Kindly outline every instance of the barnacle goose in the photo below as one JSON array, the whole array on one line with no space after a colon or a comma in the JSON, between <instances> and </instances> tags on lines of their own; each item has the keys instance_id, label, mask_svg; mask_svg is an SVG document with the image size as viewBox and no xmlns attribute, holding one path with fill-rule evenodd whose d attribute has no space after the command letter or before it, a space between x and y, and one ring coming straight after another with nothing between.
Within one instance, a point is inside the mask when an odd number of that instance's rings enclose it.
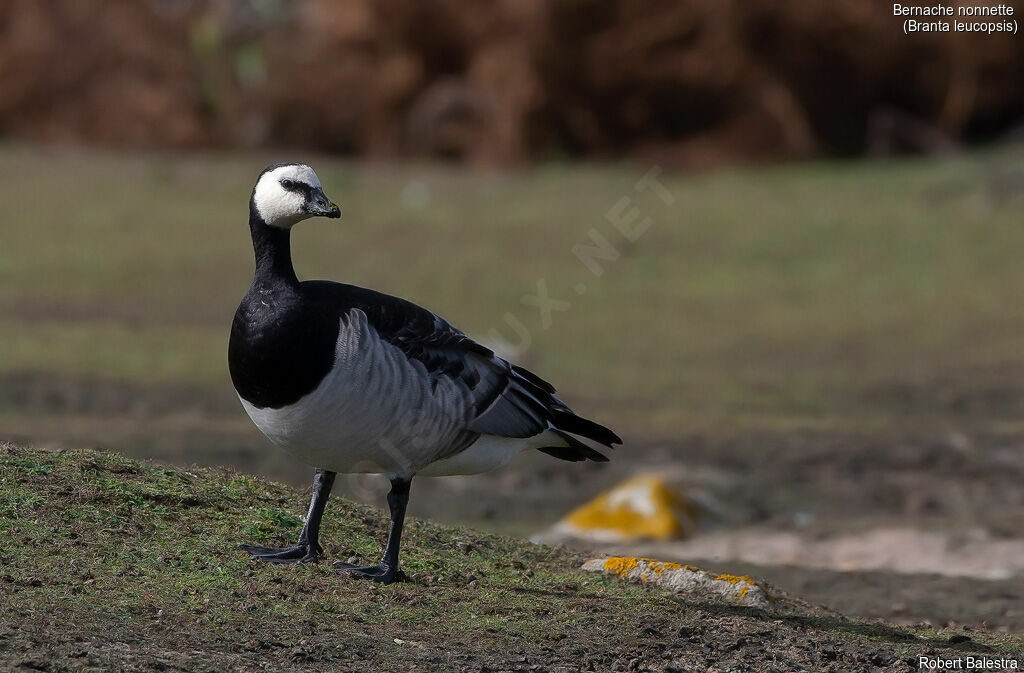
<instances>
[{"instance_id":1,"label":"barnacle goose","mask_svg":"<svg viewBox=\"0 0 1024 673\"><path fill-rule=\"evenodd\" d=\"M565 461L608 460L603 451L622 441L611 430L578 416L554 395L554 387L525 369L508 362L429 311L407 301L364 288L327 281L298 281L290 257L290 230L298 221L317 216L340 218L340 209L326 198L317 175L306 164L272 164L260 174L250 198L249 221L256 262L254 280L233 318L228 349L229 374L246 413L272 442L317 469L308 516L296 545L282 548L241 545L255 558L276 562L315 562L324 551L318 542L320 521L337 472L384 473L390 478L390 532L380 564L362 568L339 562L334 567L387 584L399 579L399 543L413 475L473 474L497 468L525 449L535 449Z\"/></svg>"}]
</instances>

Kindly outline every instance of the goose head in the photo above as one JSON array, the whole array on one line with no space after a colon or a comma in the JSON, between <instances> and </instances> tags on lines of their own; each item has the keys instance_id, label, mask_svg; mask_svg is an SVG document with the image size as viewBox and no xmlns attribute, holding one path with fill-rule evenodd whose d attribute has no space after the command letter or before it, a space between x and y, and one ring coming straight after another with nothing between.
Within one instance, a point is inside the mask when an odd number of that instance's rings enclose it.
<instances>
[{"instance_id":1,"label":"goose head","mask_svg":"<svg viewBox=\"0 0 1024 673\"><path fill-rule=\"evenodd\" d=\"M268 226L287 230L302 220L319 216L334 218L340 218L340 208L326 197L316 173L307 165L295 163L269 165L260 175L253 190L251 201L251 209Z\"/></svg>"}]
</instances>

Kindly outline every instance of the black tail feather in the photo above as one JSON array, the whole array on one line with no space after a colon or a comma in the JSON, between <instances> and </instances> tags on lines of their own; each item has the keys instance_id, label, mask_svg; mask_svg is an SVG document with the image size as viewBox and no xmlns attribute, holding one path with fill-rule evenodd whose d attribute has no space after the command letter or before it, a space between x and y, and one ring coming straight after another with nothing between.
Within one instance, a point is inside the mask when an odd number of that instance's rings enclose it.
<instances>
[{"instance_id":1,"label":"black tail feather","mask_svg":"<svg viewBox=\"0 0 1024 673\"><path fill-rule=\"evenodd\" d=\"M576 415L570 411L554 410L552 414L554 427L559 430L581 436L611 448L613 444L621 444L622 440L611 430L594 422Z\"/></svg>"},{"instance_id":2,"label":"black tail feather","mask_svg":"<svg viewBox=\"0 0 1024 673\"><path fill-rule=\"evenodd\" d=\"M578 462L586 460L586 456L582 454L577 450L570 447L542 447L537 450L558 459L573 462Z\"/></svg>"},{"instance_id":3,"label":"black tail feather","mask_svg":"<svg viewBox=\"0 0 1024 673\"><path fill-rule=\"evenodd\" d=\"M568 446L562 447L543 447L538 450L559 459L576 462L586 460L592 460L598 462L608 462L609 458L565 432L555 429L551 430L568 443Z\"/></svg>"},{"instance_id":4,"label":"black tail feather","mask_svg":"<svg viewBox=\"0 0 1024 673\"><path fill-rule=\"evenodd\" d=\"M542 389L545 393L552 394L555 392L555 388L548 382L527 369L514 364L510 366L514 372L528 381Z\"/></svg>"}]
</instances>

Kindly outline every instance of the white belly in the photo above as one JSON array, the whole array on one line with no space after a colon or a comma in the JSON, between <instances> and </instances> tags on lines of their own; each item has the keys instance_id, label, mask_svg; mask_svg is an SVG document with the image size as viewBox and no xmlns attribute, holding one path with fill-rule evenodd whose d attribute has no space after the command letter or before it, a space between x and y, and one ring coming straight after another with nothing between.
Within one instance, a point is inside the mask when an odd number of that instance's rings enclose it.
<instances>
[{"instance_id":1,"label":"white belly","mask_svg":"<svg viewBox=\"0 0 1024 673\"><path fill-rule=\"evenodd\" d=\"M291 405L276 409L255 407L242 399L242 404L251 419L270 440L302 461L316 467L338 472L366 472L410 476L428 465L453 454L470 443L476 435L465 430L469 412L455 382L445 376L432 380L421 363L408 359L401 351L380 339L368 326L363 312L353 310L347 322L342 321L334 366L316 389Z\"/></svg>"}]
</instances>

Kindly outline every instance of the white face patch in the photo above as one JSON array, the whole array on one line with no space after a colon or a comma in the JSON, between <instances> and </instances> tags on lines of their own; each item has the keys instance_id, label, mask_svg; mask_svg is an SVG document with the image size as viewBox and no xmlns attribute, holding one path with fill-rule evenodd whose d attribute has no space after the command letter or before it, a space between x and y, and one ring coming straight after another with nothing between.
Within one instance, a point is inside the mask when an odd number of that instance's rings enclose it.
<instances>
[{"instance_id":1,"label":"white face patch","mask_svg":"<svg viewBox=\"0 0 1024 673\"><path fill-rule=\"evenodd\" d=\"M301 164L289 164L268 171L261 176L254 190L254 202L257 211L267 225L288 229L298 222L312 216L305 209L305 196L302 190L288 190L282 185L282 181L289 180L307 185L315 189L321 189L321 184L316 174L309 166Z\"/></svg>"}]
</instances>

